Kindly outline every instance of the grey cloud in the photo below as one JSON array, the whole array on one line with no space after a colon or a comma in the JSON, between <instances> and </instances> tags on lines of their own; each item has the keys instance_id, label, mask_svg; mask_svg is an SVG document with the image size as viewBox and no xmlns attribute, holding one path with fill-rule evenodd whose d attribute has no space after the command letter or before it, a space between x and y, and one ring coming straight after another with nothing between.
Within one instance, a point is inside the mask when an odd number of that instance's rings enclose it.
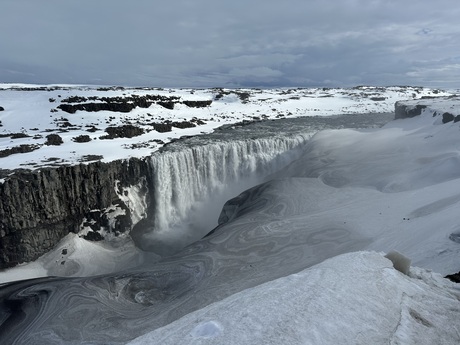
<instances>
[{"instance_id":1,"label":"grey cloud","mask_svg":"<svg viewBox=\"0 0 460 345\"><path fill-rule=\"evenodd\" d=\"M3 0L0 6L0 50L0 81L7 82L120 84L128 85L179 86L317 86L333 84L348 86L359 84L427 84L451 87L458 72L457 64L449 62L457 56L460 27L458 20L460 10L455 0L441 0L434 2L379 0L293 0L278 2L256 0L212 1L208 0L157 2L138 0L134 2L111 0L42 0Z\"/></svg>"}]
</instances>

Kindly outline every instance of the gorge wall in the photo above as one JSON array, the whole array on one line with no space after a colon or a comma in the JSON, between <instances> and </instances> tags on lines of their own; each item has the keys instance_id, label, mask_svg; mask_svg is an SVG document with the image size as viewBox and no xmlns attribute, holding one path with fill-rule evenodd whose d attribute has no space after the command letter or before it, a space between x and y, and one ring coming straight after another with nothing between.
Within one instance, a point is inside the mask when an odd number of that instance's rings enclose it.
<instances>
[{"instance_id":1,"label":"gorge wall","mask_svg":"<svg viewBox=\"0 0 460 345\"><path fill-rule=\"evenodd\" d=\"M413 118L413 117L421 115L424 111L430 114L434 117L438 116L442 117L442 123L456 122L460 122L460 116L457 105L460 100L459 95L449 95L451 96L433 97L423 97L420 99L401 101L395 102L395 119Z\"/></svg>"},{"instance_id":2,"label":"gorge wall","mask_svg":"<svg viewBox=\"0 0 460 345\"><path fill-rule=\"evenodd\" d=\"M68 233L77 233L89 240L102 240L105 234L118 235L122 233L129 233L138 247L165 255L202 237L211 229L201 223L194 226L189 218L199 219L214 216L217 226L217 216L204 203L211 201L220 210L221 205L214 198L231 185L231 192L237 194L249 187L248 182L257 183L255 176L267 176L296 157L295 149L305 143L313 133L303 134L266 137L247 140L212 140L204 144L166 148L143 159L134 158L109 162L98 162L37 170L18 170L10 174L3 173L3 182L0 187L0 268L11 267L20 263L34 260L51 249ZM186 226L181 227L181 222L187 222Z\"/></svg>"},{"instance_id":3,"label":"gorge wall","mask_svg":"<svg viewBox=\"0 0 460 345\"><path fill-rule=\"evenodd\" d=\"M144 160L133 158L125 161L97 162L84 165L64 166L33 171L20 169L4 179L0 186L0 257L0 268L15 266L19 263L34 260L52 248L66 235L71 232L77 233L85 226L95 230L106 227L115 232L129 231L133 225L132 210L129 206L128 188L135 185L140 186L144 193L149 193L148 176L152 176L150 165ZM86 235L90 239L98 239L99 233L90 231Z\"/></svg>"}]
</instances>

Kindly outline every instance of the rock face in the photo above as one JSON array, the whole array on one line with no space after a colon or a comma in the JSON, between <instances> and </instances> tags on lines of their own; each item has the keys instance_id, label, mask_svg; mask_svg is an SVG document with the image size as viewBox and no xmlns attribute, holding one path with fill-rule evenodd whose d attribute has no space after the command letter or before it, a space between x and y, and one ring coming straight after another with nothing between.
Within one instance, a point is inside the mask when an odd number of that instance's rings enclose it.
<instances>
[{"instance_id":1,"label":"rock face","mask_svg":"<svg viewBox=\"0 0 460 345\"><path fill-rule=\"evenodd\" d=\"M443 120L442 118L443 123L447 123L453 121L455 123L460 121L460 115L458 115L456 116L451 113L447 112L445 112L442 114Z\"/></svg>"},{"instance_id":2,"label":"rock face","mask_svg":"<svg viewBox=\"0 0 460 345\"><path fill-rule=\"evenodd\" d=\"M125 138L130 138L141 135L145 132L142 128L131 125L121 125L123 126L113 127L109 127L104 130L109 134L105 136L100 137L100 139L104 139Z\"/></svg>"},{"instance_id":3,"label":"rock face","mask_svg":"<svg viewBox=\"0 0 460 345\"><path fill-rule=\"evenodd\" d=\"M46 136L47 140L45 143L45 145L51 145L58 146L62 144L63 142L62 138L57 134L51 134Z\"/></svg>"},{"instance_id":4,"label":"rock face","mask_svg":"<svg viewBox=\"0 0 460 345\"><path fill-rule=\"evenodd\" d=\"M460 104L460 96L456 95L451 95L449 96L438 96L436 97L426 96L419 99L415 99L403 101L399 101L395 103L395 119L411 118L420 115L424 112L430 114L434 117L438 116L442 116L442 123L456 122L460 122L460 115L457 110Z\"/></svg>"},{"instance_id":5,"label":"rock face","mask_svg":"<svg viewBox=\"0 0 460 345\"><path fill-rule=\"evenodd\" d=\"M452 274L449 275L447 275L444 277L454 282L455 283L460 283L460 272Z\"/></svg>"},{"instance_id":6,"label":"rock face","mask_svg":"<svg viewBox=\"0 0 460 345\"><path fill-rule=\"evenodd\" d=\"M406 104L402 102L396 102L395 105L395 119L411 118L416 116L421 115L423 108L424 110L427 106L425 105L415 105L414 107L410 107Z\"/></svg>"},{"instance_id":7,"label":"rock face","mask_svg":"<svg viewBox=\"0 0 460 345\"><path fill-rule=\"evenodd\" d=\"M143 160L133 158L125 161L115 161L108 163L96 162L86 165L64 166L56 168L48 168L35 171L17 171L5 179L0 185L0 256L0 268L10 267L22 262L34 260L51 249L66 235L71 232L79 232L85 225L94 230L104 226L106 230L118 232L129 231L133 224L129 200L129 187L134 186L148 197L144 199L149 201L148 194L152 187L149 181L151 173L149 164ZM117 208L121 211L115 218L110 219L110 213ZM147 218L150 210L147 206L143 217Z\"/></svg>"},{"instance_id":8,"label":"rock face","mask_svg":"<svg viewBox=\"0 0 460 345\"><path fill-rule=\"evenodd\" d=\"M144 108L148 108L155 103L169 109L173 110L176 103L182 103L189 107L196 108L201 108L210 106L212 102L211 100L201 101L194 101L188 100L181 102L179 97L171 96L170 97L157 95L133 96L129 97L91 97L90 99L78 96L72 97L62 100L62 104L57 107L63 111L72 114L76 113L76 111L85 111L90 112L107 111L127 113L137 107ZM97 101L99 102L86 102L89 100Z\"/></svg>"},{"instance_id":9,"label":"rock face","mask_svg":"<svg viewBox=\"0 0 460 345\"><path fill-rule=\"evenodd\" d=\"M40 148L42 146L37 144L33 145L27 144L21 144L21 145L13 147L8 149L0 150L0 158L6 157L13 154L20 153L24 153L31 152Z\"/></svg>"}]
</instances>

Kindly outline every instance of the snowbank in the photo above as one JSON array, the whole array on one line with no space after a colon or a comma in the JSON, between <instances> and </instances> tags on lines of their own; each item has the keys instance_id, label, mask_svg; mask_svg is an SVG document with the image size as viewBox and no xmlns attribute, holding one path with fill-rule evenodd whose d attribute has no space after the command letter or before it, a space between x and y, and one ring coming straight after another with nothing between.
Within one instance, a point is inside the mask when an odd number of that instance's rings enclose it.
<instances>
[{"instance_id":1,"label":"snowbank","mask_svg":"<svg viewBox=\"0 0 460 345\"><path fill-rule=\"evenodd\" d=\"M395 270L389 260L374 252L356 252L335 257L304 271L243 291L188 315L168 325L133 340L130 344L185 344L265 344L404 344L457 344L460 340L458 325L460 309L460 290L452 283L436 274L413 267L409 277Z\"/></svg>"}]
</instances>

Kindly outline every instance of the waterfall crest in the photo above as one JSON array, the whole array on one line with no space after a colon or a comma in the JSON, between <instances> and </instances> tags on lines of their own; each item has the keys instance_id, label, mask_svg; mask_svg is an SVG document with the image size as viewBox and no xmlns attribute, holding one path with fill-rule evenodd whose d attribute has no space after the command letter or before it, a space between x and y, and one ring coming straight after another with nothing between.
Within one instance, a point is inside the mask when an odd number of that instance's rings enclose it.
<instances>
[{"instance_id":1,"label":"waterfall crest","mask_svg":"<svg viewBox=\"0 0 460 345\"><path fill-rule=\"evenodd\" d=\"M311 137L312 132L287 136L277 136L261 138L215 142L158 153L151 156L150 164L154 173L153 181L155 188L154 195L155 205L154 228L143 234L141 247L151 250L163 255L169 254L202 237L216 226L219 214L225 201L237 195L253 185L263 182L265 177L275 172L300 156L303 144Z\"/></svg>"}]
</instances>

